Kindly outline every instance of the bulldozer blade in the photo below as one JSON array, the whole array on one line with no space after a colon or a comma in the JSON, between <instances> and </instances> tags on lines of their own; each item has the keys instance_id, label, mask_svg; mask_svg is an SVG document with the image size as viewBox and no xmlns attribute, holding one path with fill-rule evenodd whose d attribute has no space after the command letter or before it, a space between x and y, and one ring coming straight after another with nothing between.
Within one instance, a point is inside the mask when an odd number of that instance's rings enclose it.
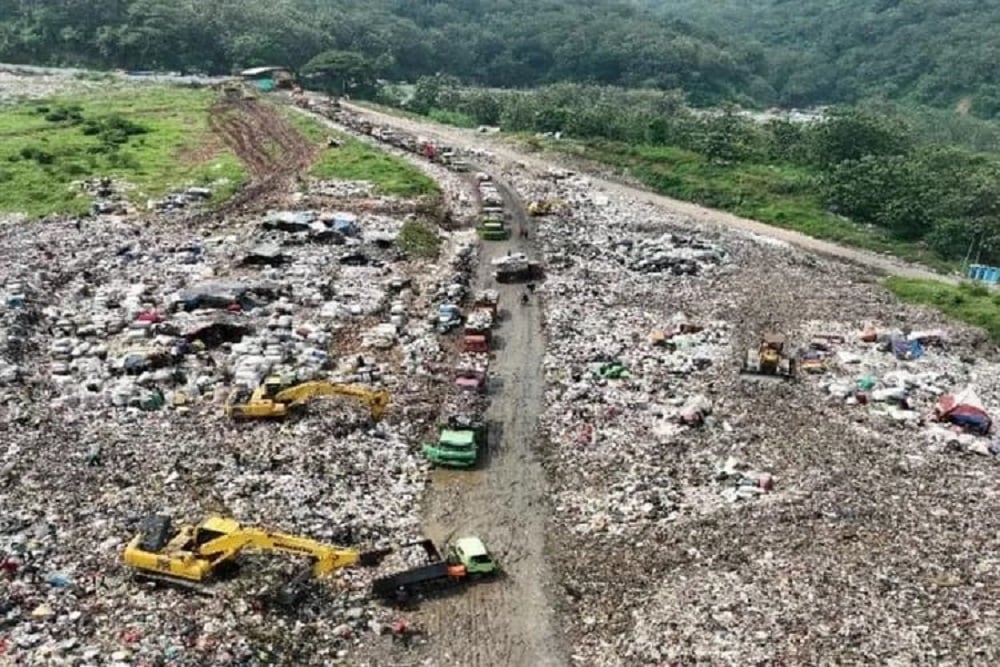
<instances>
[{"instance_id":1,"label":"bulldozer blade","mask_svg":"<svg viewBox=\"0 0 1000 667\"><path fill-rule=\"evenodd\" d=\"M741 373L741 378L746 381L753 381L777 383L791 380L793 376L779 373L766 373L754 371L750 371Z\"/></svg>"}]
</instances>

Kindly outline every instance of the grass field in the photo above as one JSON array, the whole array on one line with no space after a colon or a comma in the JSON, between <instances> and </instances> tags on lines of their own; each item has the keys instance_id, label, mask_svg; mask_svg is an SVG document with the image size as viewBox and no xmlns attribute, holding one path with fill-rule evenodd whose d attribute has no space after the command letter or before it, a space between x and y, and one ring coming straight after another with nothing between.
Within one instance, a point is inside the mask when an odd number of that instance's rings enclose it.
<instances>
[{"instance_id":1,"label":"grass field","mask_svg":"<svg viewBox=\"0 0 1000 667\"><path fill-rule=\"evenodd\" d=\"M133 185L129 197L138 205L180 186L216 184L216 200L228 198L246 179L245 168L235 155L210 135L207 122L214 92L176 87L142 86L126 89L109 89L99 97L92 95L63 97L0 108L0 212L16 212L36 216L63 213L83 213L90 203L74 183L87 178L109 176Z\"/></svg>"},{"instance_id":2,"label":"grass field","mask_svg":"<svg viewBox=\"0 0 1000 667\"><path fill-rule=\"evenodd\" d=\"M994 340L1000 341L1000 292L995 292L982 285L963 283L958 286L954 286L930 280L918 280L893 277L886 279L885 284L904 302L932 307L963 322L986 329Z\"/></svg>"},{"instance_id":3,"label":"grass field","mask_svg":"<svg viewBox=\"0 0 1000 667\"><path fill-rule=\"evenodd\" d=\"M340 147L324 150L310 173L317 178L363 181L371 182L379 193L407 197L438 194L440 190L434 180L402 159L380 150L349 136L330 129L314 119L289 109L289 117L300 132L310 139L325 144L328 137L334 136L343 142Z\"/></svg>"}]
</instances>

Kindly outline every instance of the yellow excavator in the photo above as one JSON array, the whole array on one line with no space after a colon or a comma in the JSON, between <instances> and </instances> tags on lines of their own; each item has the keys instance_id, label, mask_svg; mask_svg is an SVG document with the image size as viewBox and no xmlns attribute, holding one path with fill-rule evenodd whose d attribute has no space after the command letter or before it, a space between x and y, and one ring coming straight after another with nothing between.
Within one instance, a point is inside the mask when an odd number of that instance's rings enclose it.
<instances>
[{"instance_id":1,"label":"yellow excavator","mask_svg":"<svg viewBox=\"0 0 1000 667\"><path fill-rule=\"evenodd\" d=\"M211 596L212 590L202 584L234 566L236 558L246 550L280 552L309 557L312 561L311 568L297 576L281 590L280 597L285 603L296 599L302 583L314 577L321 577L342 568L358 565L368 567L377 566L394 549L386 549L364 552L326 544L306 538L243 526L235 520L213 515L196 526L186 525L175 531L171 518L164 515L151 515L142 522L139 533L132 539L123 552L124 563L133 569L136 579L173 585Z\"/></svg>"},{"instance_id":2,"label":"yellow excavator","mask_svg":"<svg viewBox=\"0 0 1000 667\"><path fill-rule=\"evenodd\" d=\"M304 404L313 398L318 396L341 395L357 398L368 405L373 420L377 421L382 417L390 400L390 393L384 390L376 390L360 385L340 384L318 381L311 381L288 386L277 375L267 378L251 395L247 396L245 391L236 390L230 396L225 407L225 414L234 419L278 419L286 417L291 410Z\"/></svg>"}]
</instances>

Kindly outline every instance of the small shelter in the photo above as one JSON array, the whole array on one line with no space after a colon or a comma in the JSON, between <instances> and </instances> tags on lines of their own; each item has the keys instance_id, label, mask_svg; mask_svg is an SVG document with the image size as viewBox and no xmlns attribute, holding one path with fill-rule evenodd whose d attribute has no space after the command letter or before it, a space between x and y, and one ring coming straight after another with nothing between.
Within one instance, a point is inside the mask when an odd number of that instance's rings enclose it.
<instances>
[{"instance_id":1,"label":"small shelter","mask_svg":"<svg viewBox=\"0 0 1000 667\"><path fill-rule=\"evenodd\" d=\"M240 77L245 81L250 82L263 92L270 92L277 88L291 88L294 84L295 78L291 70L285 67L273 66L266 66L247 69L240 72Z\"/></svg>"}]
</instances>

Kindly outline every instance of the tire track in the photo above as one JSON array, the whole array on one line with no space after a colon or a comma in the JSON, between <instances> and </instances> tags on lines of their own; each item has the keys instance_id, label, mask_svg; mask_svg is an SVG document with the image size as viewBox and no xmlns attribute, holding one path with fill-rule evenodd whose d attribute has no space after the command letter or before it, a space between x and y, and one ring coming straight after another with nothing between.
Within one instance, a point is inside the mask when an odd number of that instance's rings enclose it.
<instances>
[{"instance_id":1,"label":"tire track","mask_svg":"<svg viewBox=\"0 0 1000 667\"><path fill-rule=\"evenodd\" d=\"M256 209L266 208L271 196L284 193L297 175L309 167L317 155L318 147L304 136L271 104L230 94L222 98L212 107L209 119L209 126L246 166L252 179L235 197L206 216L218 218L234 211L252 207Z\"/></svg>"}]
</instances>

